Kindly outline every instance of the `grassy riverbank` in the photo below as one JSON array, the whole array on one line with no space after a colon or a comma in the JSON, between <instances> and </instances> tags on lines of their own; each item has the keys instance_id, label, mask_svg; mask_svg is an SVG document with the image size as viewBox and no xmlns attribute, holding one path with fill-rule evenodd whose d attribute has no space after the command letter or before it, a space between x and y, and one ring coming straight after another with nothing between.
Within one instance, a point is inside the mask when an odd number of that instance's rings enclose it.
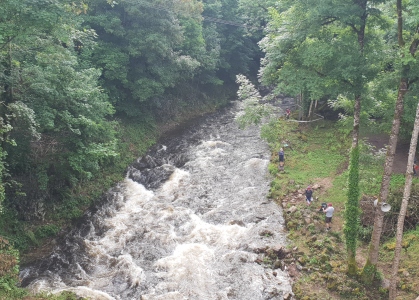
<instances>
[{"instance_id":1,"label":"grassy riverbank","mask_svg":"<svg viewBox=\"0 0 419 300\"><path fill-rule=\"evenodd\" d=\"M294 280L293 289L297 299L388 299L387 286L393 255L394 239L388 238L384 241L380 253L380 272L382 280L375 282L373 286L364 286L358 279L346 276L346 261L345 238L343 233L344 213L347 189L347 171L350 141L345 135L344 130L340 132L334 123L323 122L313 123L309 125L298 125L298 123L278 120L263 131L263 136L268 140L273 152L272 161L269 169L274 178L271 187L271 197L284 208L284 213L292 257L287 269ZM419 294L419 281L417 274L419 267L419 230L414 230L405 234L405 240L409 240L409 247L402 255L402 263L400 270L399 299L414 300ZM360 156L360 184L363 206L373 205L369 196L378 195L381 179L383 156L372 151L370 147L364 144ZM357 255L357 262L360 269L364 265L371 230L369 226L361 226ZM325 232L324 214L318 211L322 202L332 203L336 210L333 219L331 232ZM278 172L276 152L285 145L286 160L285 172ZM393 199L404 185L403 175L394 175L392 181ZM309 184L315 187L314 196L316 200L309 207L305 202L304 190ZM418 186L418 180L414 179L414 185Z\"/></svg>"}]
</instances>

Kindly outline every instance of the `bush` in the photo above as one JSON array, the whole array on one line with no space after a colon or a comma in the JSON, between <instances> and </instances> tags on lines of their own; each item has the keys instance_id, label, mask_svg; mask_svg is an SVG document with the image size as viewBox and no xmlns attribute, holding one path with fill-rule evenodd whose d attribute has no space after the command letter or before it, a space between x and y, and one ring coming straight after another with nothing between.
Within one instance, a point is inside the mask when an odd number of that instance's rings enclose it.
<instances>
[{"instance_id":1,"label":"bush","mask_svg":"<svg viewBox=\"0 0 419 300\"><path fill-rule=\"evenodd\" d=\"M55 236L60 230L61 229L57 226L53 224L45 224L47 225L43 225L37 228L35 232L35 237L39 239L42 239L48 237Z\"/></svg>"},{"instance_id":2,"label":"bush","mask_svg":"<svg viewBox=\"0 0 419 300\"><path fill-rule=\"evenodd\" d=\"M371 226L359 226L358 229L358 239L363 242L368 243L371 239L373 227Z\"/></svg>"}]
</instances>

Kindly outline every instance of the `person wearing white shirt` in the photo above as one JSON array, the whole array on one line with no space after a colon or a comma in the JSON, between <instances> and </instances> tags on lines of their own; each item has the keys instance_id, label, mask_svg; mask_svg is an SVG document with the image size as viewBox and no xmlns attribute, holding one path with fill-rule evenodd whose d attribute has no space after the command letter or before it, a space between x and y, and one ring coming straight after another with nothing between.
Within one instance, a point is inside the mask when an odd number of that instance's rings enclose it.
<instances>
[{"instance_id":1,"label":"person wearing white shirt","mask_svg":"<svg viewBox=\"0 0 419 300\"><path fill-rule=\"evenodd\" d=\"M325 212L326 216L325 220L326 224L326 229L328 232L331 228L331 223L334 211L334 207L333 207L332 203L328 203L328 204L327 208L323 208L323 212Z\"/></svg>"}]
</instances>

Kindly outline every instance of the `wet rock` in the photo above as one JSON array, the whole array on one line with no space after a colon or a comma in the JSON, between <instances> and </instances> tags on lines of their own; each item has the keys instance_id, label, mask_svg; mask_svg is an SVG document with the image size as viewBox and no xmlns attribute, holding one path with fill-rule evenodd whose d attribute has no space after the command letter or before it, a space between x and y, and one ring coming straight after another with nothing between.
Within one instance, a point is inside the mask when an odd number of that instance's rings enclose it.
<instances>
[{"instance_id":1,"label":"wet rock","mask_svg":"<svg viewBox=\"0 0 419 300\"><path fill-rule=\"evenodd\" d=\"M298 261L301 265L305 265L307 261L306 260L302 255L301 257L300 257L297 259Z\"/></svg>"},{"instance_id":2,"label":"wet rock","mask_svg":"<svg viewBox=\"0 0 419 300\"><path fill-rule=\"evenodd\" d=\"M266 252L270 257L275 258L282 259L286 257L289 252L286 248L281 245L275 245L277 246L273 246L266 250Z\"/></svg>"},{"instance_id":3,"label":"wet rock","mask_svg":"<svg viewBox=\"0 0 419 300\"><path fill-rule=\"evenodd\" d=\"M316 190L320 188L321 186L318 184L314 184L312 187L313 190Z\"/></svg>"},{"instance_id":4,"label":"wet rock","mask_svg":"<svg viewBox=\"0 0 419 300\"><path fill-rule=\"evenodd\" d=\"M262 253L266 253L266 251L268 248L268 246L265 247L257 248L255 248L253 250L253 252L258 254Z\"/></svg>"},{"instance_id":5,"label":"wet rock","mask_svg":"<svg viewBox=\"0 0 419 300\"><path fill-rule=\"evenodd\" d=\"M282 261L278 260L276 260L273 265L273 269L279 269L284 270L285 265Z\"/></svg>"},{"instance_id":6,"label":"wet rock","mask_svg":"<svg viewBox=\"0 0 419 300\"><path fill-rule=\"evenodd\" d=\"M265 299L277 299L280 295L282 292L275 287L269 287L265 289L263 293L264 294L263 297Z\"/></svg>"},{"instance_id":7,"label":"wet rock","mask_svg":"<svg viewBox=\"0 0 419 300\"><path fill-rule=\"evenodd\" d=\"M269 237L274 235L273 232L272 232L268 230L264 230L260 232L259 235L262 236Z\"/></svg>"},{"instance_id":8,"label":"wet rock","mask_svg":"<svg viewBox=\"0 0 419 300\"><path fill-rule=\"evenodd\" d=\"M290 277L294 277L298 276L299 273L295 265L292 265L288 266L288 273Z\"/></svg>"},{"instance_id":9,"label":"wet rock","mask_svg":"<svg viewBox=\"0 0 419 300\"><path fill-rule=\"evenodd\" d=\"M243 221L239 220L232 220L234 221L230 221L229 224L230 225L238 225L242 227L245 227L245 225Z\"/></svg>"},{"instance_id":10,"label":"wet rock","mask_svg":"<svg viewBox=\"0 0 419 300\"><path fill-rule=\"evenodd\" d=\"M291 300L292 298L292 294L288 293L285 293L283 297L284 300Z\"/></svg>"},{"instance_id":11,"label":"wet rock","mask_svg":"<svg viewBox=\"0 0 419 300\"><path fill-rule=\"evenodd\" d=\"M156 189L170 177L174 171L174 167L170 165L164 165L151 169L145 169L141 171L134 169L129 171L128 176L130 179L143 185L147 188Z\"/></svg>"}]
</instances>

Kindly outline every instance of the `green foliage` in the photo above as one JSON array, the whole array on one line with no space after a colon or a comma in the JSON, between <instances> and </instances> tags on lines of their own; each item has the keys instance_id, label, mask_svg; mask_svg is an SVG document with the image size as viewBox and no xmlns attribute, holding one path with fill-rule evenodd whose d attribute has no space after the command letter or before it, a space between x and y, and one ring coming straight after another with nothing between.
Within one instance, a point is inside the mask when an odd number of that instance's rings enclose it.
<instances>
[{"instance_id":1,"label":"green foliage","mask_svg":"<svg viewBox=\"0 0 419 300\"><path fill-rule=\"evenodd\" d=\"M37 239L33 231L31 230L26 230L25 233L25 238L30 241L33 245L38 246L40 245L40 243Z\"/></svg>"},{"instance_id":2,"label":"green foliage","mask_svg":"<svg viewBox=\"0 0 419 300\"><path fill-rule=\"evenodd\" d=\"M358 226L358 239L363 242L367 243L371 240L372 232L372 226Z\"/></svg>"},{"instance_id":3,"label":"green foliage","mask_svg":"<svg viewBox=\"0 0 419 300\"><path fill-rule=\"evenodd\" d=\"M46 224L37 228L35 232L35 236L39 239L42 239L48 237L55 236L60 230L60 228L54 224Z\"/></svg>"},{"instance_id":4,"label":"green foliage","mask_svg":"<svg viewBox=\"0 0 419 300\"><path fill-rule=\"evenodd\" d=\"M359 199L360 195L359 186L359 146L352 148L351 150L351 154L349 170L348 187L347 201L345 209L345 223L344 230L346 242L346 246L348 254L348 273L355 276L357 268L355 258L356 253L357 241L359 222L360 209L359 208Z\"/></svg>"},{"instance_id":5,"label":"green foliage","mask_svg":"<svg viewBox=\"0 0 419 300\"><path fill-rule=\"evenodd\" d=\"M405 175L403 174L393 174L390 181L390 189L394 191L398 189L400 189L404 187L405 183Z\"/></svg>"},{"instance_id":6,"label":"green foliage","mask_svg":"<svg viewBox=\"0 0 419 300\"><path fill-rule=\"evenodd\" d=\"M260 103L261 96L252 83L243 75L237 75L237 83L239 84L239 88L237 93L239 100L242 100L243 109L236 119L241 129L249 125L257 124L261 123L263 117L267 117L270 113L270 109L264 104Z\"/></svg>"},{"instance_id":7,"label":"green foliage","mask_svg":"<svg viewBox=\"0 0 419 300\"><path fill-rule=\"evenodd\" d=\"M188 13L183 8L184 3L172 1L167 2L162 6L168 9L156 9L154 4L147 1L128 1L120 2L110 5L104 0L94 0L89 7L89 15L86 19L86 25L96 30L99 35L98 45L92 53L91 60L94 65L103 69L103 86L109 93L118 110L132 116L137 116L141 111L154 106L156 99L181 82L192 78L198 71L200 67L213 68L214 64L207 62L212 59L206 50L205 39L203 35L202 24L194 17L200 14L201 3L194 1L189 1ZM135 111L129 110L126 101L132 101L136 104ZM147 101L146 105L139 104Z\"/></svg>"},{"instance_id":8,"label":"green foliage","mask_svg":"<svg viewBox=\"0 0 419 300\"><path fill-rule=\"evenodd\" d=\"M11 245L7 239L0 237L0 299L11 299L20 298L25 295L26 295L26 291L22 289L17 287L19 282L18 277L19 268L18 264L19 262L19 258L18 251Z\"/></svg>"},{"instance_id":9,"label":"green foliage","mask_svg":"<svg viewBox=\"0 0 419 300\"><path fill-rule=\"evenodd\" d=\"M379 152L370 145L365 142L361 141L359 146L360 150L359 159L359 166L360 170L359 181L359 186L361 194L372 195L378 195L381 187L382 173L382 168L384 161L385 157L385 153L383 151Z\"/></svg>"}]
</instances>

